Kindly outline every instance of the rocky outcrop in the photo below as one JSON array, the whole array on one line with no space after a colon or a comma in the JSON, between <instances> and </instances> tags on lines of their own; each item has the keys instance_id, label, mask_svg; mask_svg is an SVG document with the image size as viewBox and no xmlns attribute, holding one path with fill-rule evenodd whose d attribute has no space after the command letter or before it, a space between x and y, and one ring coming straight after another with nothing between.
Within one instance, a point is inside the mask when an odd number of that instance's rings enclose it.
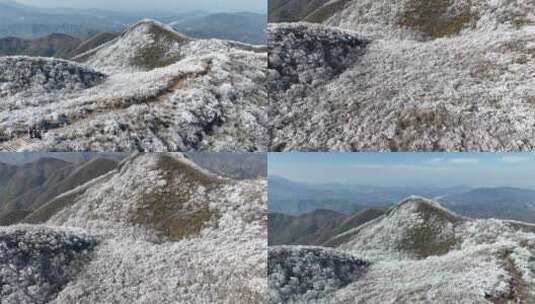
<instances>
[{"instance_id":1,"label":"rocky outcrop","mask_svg":"<svg viewBox=\"0 0 535 304\"><path fill-rule=\"evenodd\" d=\"M0 229L0 277L1 281L0 292L2 303L11 304L19 303L24 304L41 304L48 303L55 298L60 291L81 271L90 258L92 252L97 244L96 240L78 231L66 231L44 227L17 226Z\"/></svg>"},{"instance_id":2,"label":"rocky outcrop","mask_svg":"<svg viewBox=\"0 0 535 304\"><path fill-rule=\"evenodd\" d=\"M268 265L268 274L270 303L284 303L303 302L325 298L331 293L347 285L361 277L370 263L350 255L319 247L282 246L269 248Z\"/></svg>"},{"instance_id":3,"label":"rocky outcrop","mask_svg":"<svg viewBox=\"0 0 535 304\"><path fill-rule=\"evenodd\" d=\"M105 75L72 62L62 60L30 57L15 56L13 57L4 57L0 58L0 97L4 97L13 96L19 94L19 98L25 95L29 97L40 94L61 91L66 92L86 89L101 83L105 80Z\"/></svg>"}]
</instances>

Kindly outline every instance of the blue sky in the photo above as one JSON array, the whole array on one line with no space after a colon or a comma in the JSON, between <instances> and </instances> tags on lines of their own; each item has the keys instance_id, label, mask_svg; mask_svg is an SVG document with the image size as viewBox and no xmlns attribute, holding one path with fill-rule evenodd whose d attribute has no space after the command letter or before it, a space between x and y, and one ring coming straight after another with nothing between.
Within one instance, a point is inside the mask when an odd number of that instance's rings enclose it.
<instances>
[{"instance_id":1,"label":"blue sky","mask_svg":"<svg viewBox=\"0 0 535 304\"><path fill-rule=\"evenodd\" d=\"M479 187L484 186L494 187L499 186L507 186L529 188L535 188L535 153L364 153L269 153L268 174L280 176L296 181L316 183L332 182L339 183L385 186L413 186L417 185L438 187L465 186Z\"/></svg>"},{"instance_id":2,"label":"blue sky","mask_svg":"<svg viewBox=\"0 0 535 304\"><path fill-rule=\"evenodd\" d=\"M84 8L92 8L116 10L118 11L123 10L160 10L167 11L170 9L180 12L184 12L194 10L204 10L213 12L232 11L246 11L261 12L265 13L267 10L267 0L153 0L149 1L145 0L94 0L90 1L84 0L14 0L18 2L29 5L45 7L61 7Z\"/></svg>"}]
</instances>

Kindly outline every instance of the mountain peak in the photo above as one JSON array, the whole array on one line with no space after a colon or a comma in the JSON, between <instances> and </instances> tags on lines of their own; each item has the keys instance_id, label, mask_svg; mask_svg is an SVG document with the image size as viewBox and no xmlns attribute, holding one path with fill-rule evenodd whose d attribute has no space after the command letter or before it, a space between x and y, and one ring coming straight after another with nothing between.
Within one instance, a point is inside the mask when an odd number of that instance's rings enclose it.
<instances>
[{"instance_id":1,"label":"mountain peak","mask_svg":"<svg viewBox=\"0 0 535 304\"><path fill-rule=\"evenodd\" d=\"M445 254L455 247L458 242L455 232L455 227L463 223L465 219L444 208L439 204L431 200L417 196L410 196L389 210L385 215L331 239L329 243L347 250L363 251L372 254L379 252L383 254L387 253L397 257L424 258L428 256Z\"/></svg>"},{"instance_id":2,"label":"mountain peak","mask_svg":"<svg viewBox=\"0 0 535 304\"><path fill-rule=\"evenodd\" d=\"M140 20L132 25L128 27L126 31L132 30L141 27L157 28L165 30L174 33L178 33L170 26L153 19L147 18L145 18Z\"/></svg>"},{"instance_id":3,"label":"mountain peak","mask_svg":"<svg viewBox=\"0 0 535 304\"><path fill-rule=\"evenodd\" d=\"M192 39L175 31L170 27L157 21L149 19L143 19L124 30L121 35L113 40L94 49L76 56L74 59L78 61L83 61L87 64L94 67L105 71L142 70L146 71L167 66L179 60L180 47Z\"/></svg>"},{"instance_id":4,"label":"mountain peak","mask_svg":"<svg viewBox=\"0 0 535 304\"><path fill-rule=\"evenodd\" d=\"M397 212L401 209L413 210L414 212L421 213L427 216L432 214L438 218L440 218L450 222L457 222L463 220L460 216L447 209L437 202L427 198L420 196L412 195L403 200L390 210L389 210L387 214L391 214L393 212Z\"/></svg>"}]
</instances>

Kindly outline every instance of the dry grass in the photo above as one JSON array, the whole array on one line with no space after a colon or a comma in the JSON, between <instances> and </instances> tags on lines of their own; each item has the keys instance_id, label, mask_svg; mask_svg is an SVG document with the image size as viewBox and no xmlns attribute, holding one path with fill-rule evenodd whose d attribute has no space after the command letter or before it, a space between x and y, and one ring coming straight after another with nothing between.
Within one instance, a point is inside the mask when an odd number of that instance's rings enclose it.
<instances>
[{"instance_id":1,"label":"dry grass","mask_svg":"<svg viewBox=\"0 0 535 304\"><path fill-rule=\"evenodd\" d=\"M407 27L418 30L426 36L433 38L437 38L451 36L457 34L475 18L468 9L460 13L453 16L448 16L448 7L452 4L453 0L420 0L412 2L413 6L408 9L398 22L399 26Z\"/></svg>"}]
</instances>

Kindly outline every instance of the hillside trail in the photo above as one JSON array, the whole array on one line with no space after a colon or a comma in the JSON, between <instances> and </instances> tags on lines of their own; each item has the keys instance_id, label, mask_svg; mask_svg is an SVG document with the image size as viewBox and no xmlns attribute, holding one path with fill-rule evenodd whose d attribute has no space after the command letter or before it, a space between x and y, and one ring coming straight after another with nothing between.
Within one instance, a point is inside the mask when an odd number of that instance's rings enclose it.
<instances>
[{"instance_id":1,"label":"hillside trail","mask_svg":"<svg viewBox=\"0 0 535 304\"><path fill-rule=\"evenodd\" d=\"M113 113L122 117L128 117L127 113L130 107L136 105L146 105L151 113L153 106L159 106L163 108L172 104L172 96L179 90L183 89L187 84L189 80L204 76L211 72L213 65L212 60L208 60L201 71L186 73L173 77L168 80L165 88L158 92L155 96L139 99L134 99L127 97L123 98L101 99L95 100L89 103L96 106L96 107L77 114L79 115L69 117L69 123L48 128L44 134L45 139L48 132L52 132L60 134L72 134L78 130L83 130L84 122L95 121L100 117ZM24 150L40 150L43 140L31 139L24 133L20 131L16 133L21 136L5 142L0 143L0 151L13 152ZM155 136L166 146L168 146L167 142L153 132ZM142 122L142 117L138 117Z\"/></svg>"}]
</instances>

